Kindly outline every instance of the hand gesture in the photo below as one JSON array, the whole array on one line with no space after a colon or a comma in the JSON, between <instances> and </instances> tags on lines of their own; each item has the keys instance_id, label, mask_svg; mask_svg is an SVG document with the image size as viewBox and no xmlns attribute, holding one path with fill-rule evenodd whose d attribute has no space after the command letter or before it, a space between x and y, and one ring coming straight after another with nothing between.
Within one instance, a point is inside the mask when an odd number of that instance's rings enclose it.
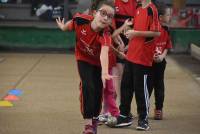
<instances>
[{"instance_id":1,"label":"hand gesture","mask_svg":"<svg viewBox=\"0 0 200 134\"><path fill-rule=\"evenodd\" d=\"M124 23L123 25L124 29L122 33L126 33L127 31L131 29L130 26L133 25L133 20L131 19L127 19Z\"/></svg>"},{"instance_id":2,"label":"hand gesture","mask_svg":"<svg viewBox=\"0 0 200 134\"><path fill-rule=\"evenodd\" d=\"M129 45L127 45L124 49L125 52L129 51L128 50Z\"/></svg>"},{"instance_id":3,"label":"hand gesture","mask_svg":"<svg viewBox=\"0 0 200 134\"><path fill-rule=\"evenodd\" d=\"M106 86L106 80L110 80L114 78L117 78L117 76L113 76L108 74L102 74L101 79L102 77L103 88L107 87Z\"/></svg>"},{"instance_id":4,"label":"hand gesture","mask_svg":"<svg viewBox=\"0 0 200 134\"><path fill-rule=\"evenodd\" d=\"M125 27L133 25L133 20L131 19L126 19L123 25L127 26Z\"/></svg>"},{"instance_id":5,"label":"hand gesture","mask_svg":"<svg viewBox=\"0 0 200 134\"><path fill-rule=\"evenodd\" d=\"M163 55L158 55L158 58L160 62L162 62L164 58Z\"/></svg>"},{"instance_id":6,"label":"hand gesture","mask_svg":"<svg viewBox=\"0 0 200 134\"><path fill-rule=\"evenodd\" d=\"M153 58L156 63L162 62L164 58L163 55L155 54Z\"/></svg>"},{"instance_id":7,"label":"hand gesture","mask_svg":"<svg viewBox=\"0 0 200 134\"><path fill-rule=\"evenodd\" d=\"M64 21L64 17L63 19L60 19L60 17L56 19L57 24L60 29L63 30L65 25Z\"/></svg>"},{"instance_id":8,"label":"hand gesture","mask_svg":"<svg viewBox=\"0 0 200 134\"><path fill-rule=\"evenodd\" d=\"M136 36L136 31L134 30L129 30L124 33L124 34L129 40Z\"/></svg>"}]
</instances>

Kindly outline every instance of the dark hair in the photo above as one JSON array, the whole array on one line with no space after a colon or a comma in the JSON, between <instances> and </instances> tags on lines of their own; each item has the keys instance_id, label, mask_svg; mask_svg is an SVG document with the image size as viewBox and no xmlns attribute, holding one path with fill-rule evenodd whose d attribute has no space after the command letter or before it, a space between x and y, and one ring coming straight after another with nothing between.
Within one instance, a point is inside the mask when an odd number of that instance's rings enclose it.
<instances>
[{"instance_id":1,"label":"dark hair","mask_svg":"<svg viewBox=\"0 0 200 134\"><path fill-rule=\"evenodd\" d=\"M154 1L155 6L157 7L159 17L161 15L165 15L167 6L165 6L167 5L163 2Z\"/></svg>"},{"instance_id":2,"label":"dark hair","mask_svg":"<svg viewBox=\"0 0 200 134\"><path fill-rule=\"evenodd\" d=\"M91 10L96 10L100 8L104 5L107 5L113 8L115 8L113 0L91 0L93 1L91 6Z\"/></svg>"}]
</instances>

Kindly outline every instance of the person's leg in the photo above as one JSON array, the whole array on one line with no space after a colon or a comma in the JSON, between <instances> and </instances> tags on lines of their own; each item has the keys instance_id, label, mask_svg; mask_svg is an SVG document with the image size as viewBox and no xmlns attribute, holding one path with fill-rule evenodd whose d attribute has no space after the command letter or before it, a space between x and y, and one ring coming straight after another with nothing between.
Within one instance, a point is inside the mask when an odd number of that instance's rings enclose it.
<instances>
[{"instance_id":1,"label":"person's leg","mask_svg":"<svg viewBox=\"0 0 200 134\"><path fill-rule=\"evenodd\" d=\"M111 80L107 80L106 85L106 91L104 88L105 94L104 94L105 96L104 97L105 101L104 99L104 104L106 105L108 109L107 112L111 113L111 115L116 117L119 116L119 110L116 103L116 92L113 81L114 81L112 78ZM109 70L110 75L112 75L112 69Z\"/></svg>"},{"instance_id":2,"label":"person's leg","mask_svg":"<svg viewBox=\"0 0 200 134\"><path fill-rule=\"evenodd\" d=\"M154 83L155 83L154 79L155 81L154 76L155 73L154 68L155 68L154 65L155 64L153 64L150 70L150 73L147 80L148 81L147 85L148 83L147 87L148 85L149 98L150 98L152 93L154 89Z\"/></svg>"},{"instance_id":3,"label":"person's leg","mask_svg":"<svg viewBox=\"0 0 200 134\"><path fill-rule=\"evenodd\" d=\"M119 115L119 109L116 103L116 95L117 97L114 84L114 79L110 79L112 80L107 80L106 82L106 86L103 90L103 108L102 113L99 117L99 121L102 122L107 122L109 117L111 116L116 117L120 116ZM110 75L114 75L112 73L112 69L110 69L109 72Z\"/></svg>"},{"instance_id":4,"label":"person's leg","mask_svg":"<svg viewBox=\"0 0 200 134\"><path fill-rule=\"evenodd\" d=\"M133 82L133 77L132 62L131 64L128 60L127 62L126 60L125 65L122 77L121 86L121 92L120 109L120 114L125 115L123 116L128 116L130 112L131 108L131 104L133 96L134 88L133 89L134 80Z\"/></svg>"},{"instance_id":5,"label":"person's leg","mask_svg":"<svg viewBox=\"0 0 200 134\"><path fill-rule=\"evenodd\" d=\"M109 103L108 99L109 97L108 86L108 82L106 79L106 85L104 89L103 90L103 107L101 111L101 113L98 117L99 123L103 123L107 122L108 116L110 115L109 110L108 106L109 108Z\"/></svg>"},{"instance_id":6,"label":"person's leg","mask_svg":"<svg viewBox=\"0 0 200 134\"><path fill-rule=\"evenodd\" d=\"M115 75L119 76L118 78L114 80L114 83L117 95L117 101L119 105L120 103L121 97L120 99L121 93L121 89L120 91L121 85L122 77L124 69L124 65L126 61L125 59L121 59L121 58L117 56L116 59L116 67L113 68L113 75ZM127 37L122 34L120 34L120 36L125 46L127 46L129 41L129 39L125 38ZM122 25L120 24L121 25L116 24L118 28L119 27Z\"/></svg>"},{"instance_id":7,"label":"person's leg","mask_svg":"<svg viewBox=\"0 0 200 134\"><path fill-rule=\"evenodd\" d=\"M165 90L164 81L164 73L166 66L166 61L164 60L163 62L159 63L160 64L156 66L155 81L156 82L155 85L155 93L154 91L155 95L155 99L156 109L158 110L162 110L163 106L164 98L164 88Z\"/></svg>"},{"instance_id":8,"label":"person's leg","mask_svg":"<svg viewBox=\"0 0 200 134\"><path fill-rule=\"evenodd\" d=\"M132 76L133 78L132 67L132 63L127 61L126 60L122 77L121 88L121 94L120 107L119 105L120 110L120 114L117 118L115 123L114 126L110 125L113 127L122 127L130 126L132 123L132 118L130 117L129 116L131 108L131 104L133 96L134 89L133 88L133 81Z\"/></svg>"},{"instance_id":9,"label":"person's leg","mask_svg":"<svg viewBox=\"0 0 200 134\"><path fill-rule=\"evenodd\" d=\"M94 91L94 117L98 117L99 113L100 114L102 107L102 102L103 90L103 86L101 76L101 68L96 66L95 67L95 68L93 72L92 71L93 76L92 81L93 81L95 90Z\"/></svg>"},{"instance_id":10,"label":"person's leg","mask_svg":"<svg viewBox=\"0 0 200 134\"><path fill-rule=\"evenodd\" d=\"M157 64L155 70L155 85L154 89L155 101L155 113L154 118L160 120L162 119L163 115L162 111L163 107L164 99L164 92L165 88L164 83L164 73L166 66L166 62L164 59L163 62Z\"/></svg>"},{"instance_id":11,"label":"person's leg","mask_svg":"<svg viewBox=\"0 0 200 134\"><path fill-rule=\"evenodd\" d=\"M134 65L134 85L136 101L137 105L138 119L138 123L137 130L148 130L149 128L148 122L149 104L149 99L148 86L148 82L150 71L150 67L146 67L141 65L135 64Z\"/></svg>"},{"instance_id":12,"label":"person's leg","mask_svg":"<svg viewBox=\"0 0 200 134\"><path fill-rule=\"evenodd\" d=\"M121 81L124 68L124 63L119 63L121 62L117 63L115 67L113 67L113 69L112 74L119 77L115 78L114 77L113 83L114 81L114 84L117 96L117 103L120 104L120 98L121 94L120 96L121 92L120 94Z\"/></svg>"},{"instance_id":13,"label":"person's leg","mask_svg":"<svg viewBox=\"0 0 200 134\"><path fill-rule=\"evenodd\" d=\"M109 109L108 111L108 95L109 97L108 90L108 82L106 79L106 86L103 90L103 107L102 112L103 114L108 113Z\"/></svg>"},{"instance_id":14,"label":"person's leg","mask_svg":"<svg viewBox=\"0 0 200 134\"><path fill-rule=\"evenodd\" d=\"M99 115L101 111L102 107L102 100L103 90L103 86L101 76L101 68L96 66L94 66L94 69L92 73L93 74L93 78L92 80L94 83L95 90L94 91L94 114L92 122L93 123L92 126L93 124L94 133L96 134L97 132L97 125L98 127L97 122L98 124L97 119L97 118Z\"/></svg>"},{"instance_id":15,"label":"person's leg","mask_svg":"<svg viewBox=\"0 0 200 134\"><path fill-rule=\"evenodd\" d=\"M84 119L85 127L84 133L90 132L93 133L93 127L92 120L95 114L95 99L96 101L95 94L95 88L93 80L93 75L95 70L93 65L90 65L89 63L81 61L78 61L78 69L81 81L80 86L80 93L81 111Z\"/></svg>"}]
</instances>

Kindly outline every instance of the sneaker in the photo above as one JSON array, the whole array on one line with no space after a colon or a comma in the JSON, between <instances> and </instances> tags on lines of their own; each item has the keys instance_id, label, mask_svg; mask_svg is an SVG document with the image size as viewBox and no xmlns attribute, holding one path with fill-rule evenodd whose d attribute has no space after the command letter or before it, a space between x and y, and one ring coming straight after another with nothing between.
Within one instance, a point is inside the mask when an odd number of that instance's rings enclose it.
<instances>
[{"instance_id":1,"label":"sneaker","mask_svg":"<svg viewBox=\"0 0 200 134\"><path fill-rule=\"evenodd\" d=\"M155 108L154 113L154 119L157 120L162 120L163 118L163 114L162 110L156 110Z\"/></svg>"},{"instance_id":2,"label":"sneaker","mask_svg":"<svg viewBox=\"0 0 200 134\"><path fill-rule=\"evenodd\" d=\"M118 118L114 117L110 117L108 120L107 125L110 127L116 127L114 128L122 127L126 127L132 125L133 121L133 119L131 117L127 116L119 115L121 116L116 117Z\"/></svg>"},{"instance_id":3,"label":"sneaker","mask_svg":"<svg viewBox=\"0 0 200 134\"><path fill-rule=\"evenodd\" d=\"M98 116L98 121L103 123L107 122L108 118L110 115L108 114L102 114Z\"/></svg>"},{"instance_id":4,"label":"sneaker","mask_svg":"<svg viewBox=\"0 0 200 134\"><path fill-rule=\"evenodd\" d=\"M95 134L94 130L93 125L87 124L89 125L85 125L85 129L82 134Z\"/></svg>"},{"instance_id":5,"label":"sneaker","mask_svg":"<svg viewBox=\"0 0 200 134\"><path fill-rule=\"evenodd\" d=\"M110 115L110 117L109 115L106 123L105 121L105 125L110 126L110 127L116 125L117 123L117 117Z\"/></svg>"},{"instance_id":6,"label":"sneaker","mask_svg":"<svg viewBox=\"0 0 200 134\"><path fill-rule=\"evenodd\" d=\"M137 130L146 131L150 129L148 128L150 128L148 124L148 120L144 120L146 119L142 120L138 120L138 126L136 128Z\"/></svg>"}]
</instances>

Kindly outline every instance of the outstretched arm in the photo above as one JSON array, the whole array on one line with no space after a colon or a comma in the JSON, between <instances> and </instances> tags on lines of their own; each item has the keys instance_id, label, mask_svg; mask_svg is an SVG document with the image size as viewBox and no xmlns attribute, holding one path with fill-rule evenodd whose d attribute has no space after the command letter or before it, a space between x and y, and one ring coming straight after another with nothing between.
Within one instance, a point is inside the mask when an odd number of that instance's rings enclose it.
<instances>
[{"instance_id":1,"label":"outstretched arm","mask_svg":"<svg viewBox=\"0 0 200 134\"><path fill-rule=\"evenodd\" d=\"M128 30L125 34L126 37L130 39L134 37L156 37L160 36L160 32L152 31L140 31L132 30Z\"/></svg>"},{"instance_id":2,"label":"outstretched arm","mask_svg":"<svg viewBox=\"0 0 200 134\"><path fill-rule=\"evenodd\" d=\"M106 80L109 80L115 77L116 76L113 76L109 75L109 70L108 72L109 66L108 68L109 64L109 59L108 55L109 51L109 46L102 46L101 50L100 59L102 70L102 74L101 74L103 86L105 89L106 84Z\"/></svg>"}]
</instances>

